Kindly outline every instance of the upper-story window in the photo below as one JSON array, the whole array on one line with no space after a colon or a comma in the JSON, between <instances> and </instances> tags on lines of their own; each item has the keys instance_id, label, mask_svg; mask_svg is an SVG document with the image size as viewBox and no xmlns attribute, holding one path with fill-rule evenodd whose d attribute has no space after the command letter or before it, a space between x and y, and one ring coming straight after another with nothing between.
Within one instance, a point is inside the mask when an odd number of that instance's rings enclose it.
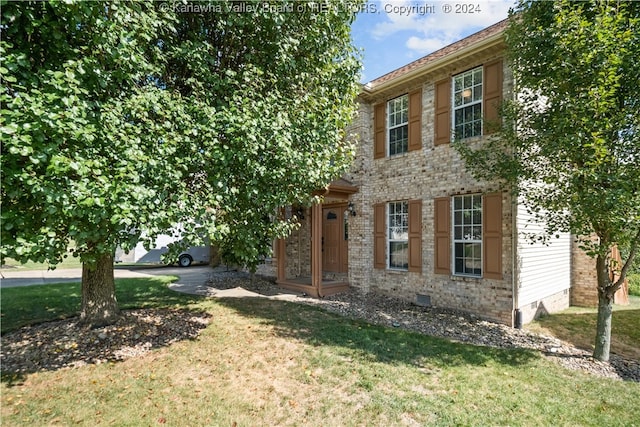
<instances>
[{"instance_id":1,"label":"upper-story window","mask_svg":"<svg viewBox=\"0 0 640 427\"><path fill-rule=\"evenodd\" d=\"M389 155L393 155L403 153L408 151L409 125L408 115L409 111L409 103L408 94L400 96L387 102L388 122L388 151Z\"/></svg>"},{"instance_id":2,"label":"upper-story window","mask_svg":"<svg viewBox=\"0 0 640 427\"><path fill-rule=\"evenodd\" d=\"M413 151L420 151L422 142L421 138L422 96L422 90L418 89L406 94L379 103L374 106L374 143L373 152L375 160Z\"/></svg>"},{"instance_id":3,"label":"upper-story window","mask_svg":"<svg viewBox=\"0 0 640 427\"><path fill-rule=\"evenodd\" d=\"M491 134L500 128L501 122L499 111L502 100L503 82L503 59L498 59L467 71L447 77L435 83L434 146L448 144L457 139L463 139Z\"/></svg>"},{"instance_id":4,"label":"upper-story window","mask_svg":"<svg viewBox=\"0 0 640 427\"><path fill-rule=\"evenodd\" d=\"M483 70L481 66L465 72L453 77L453 125L455 138L462 139L482 135L482 123L483 119L482 112L483 84Z\"/></svg>"}]
</instances>

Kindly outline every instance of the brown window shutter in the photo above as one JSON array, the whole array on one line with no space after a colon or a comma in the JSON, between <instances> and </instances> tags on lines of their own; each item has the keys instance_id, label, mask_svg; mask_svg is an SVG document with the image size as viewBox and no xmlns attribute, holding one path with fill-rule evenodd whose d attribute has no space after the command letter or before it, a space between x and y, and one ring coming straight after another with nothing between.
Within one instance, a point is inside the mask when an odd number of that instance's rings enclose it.
<instances>
[{"instance_id":1,"label":"brown window shutter","mask_svg":"<svg viewBox=\"0 0 640 427\"><path fill-rule=\"evenodd\" d=\"M436 93L435 100L435 145L447 144L450 143L451 127L451 115L450 111L451 105L451 79L447 78L436 83L435 88Z\"/></svg>"},{"instance_id":2,"label":"brown window shutter","mask_svg":"<svg viewBox=\"0 0 640 427\"><path fill-rule=\"evenodd\" d=\"M409 222L408 237L408 259L409 257L408 270L411 272L416 272L420 273L422 269L422 200L410 200L408 203L408 218Z\"/></svg>"},{"instance_id":3,"label":"brown window shutter","mask_svg":"<svg viewBox=\"0 0 640 427\"><path fill-rule=\"evenodd\" d=\"M502 280L503 277L502 272L502 197L501 193L492 193L484 196L483 205L483 278Z\"/></svg>"},{"instance_id":4,"label":"brown window shutter","mask_svg":"<svg viewBox=\"0 0 640 427\"><path fill-rule=\"evenodd\" d=\"M451 264L450 259L451 253L450 232L451 228L450 223L451 218L450 201L449 197L435 198L434 209L435 222L434 227L435 231L434 242L435 270L435 274L451 274Z\"/></svg>"},{"instance_id":5,"label":"brown window shutter","mask_svg":"<svg viewBox=\"0 0 640 427\"><path fill-rule=\"evenodd\" d=\"M422 97L422 90L420 89L409 94L409 120L408 135L409 139L408 144L408 151L421 150L421 135Z\"/></svg>"},{"instance_id":6,"label":"brown window shutter","mask_svg":"<svg viewBox=\"0 0 640 427\"><path fill-rule=\"evenodd\" d=\"M484 113L484 134L489 134L495 132L499 126L499 110L502 99L503 71L503 65L502 58L498 60L484 65L483 87Z\"/></svg>"},{"instance_id":7,"label":"brown window shutter","mask_svg":"<svg viewBox=\"0 0 640 427\"><path fill-rule=\"evenodd\" d=\"M374 108L374 159L383 158L386 156L386 103L377 104Z\"/></svg>"},{"instance_id":8,"label":"brown window shutter","mask_svg":"<svg viewBox=\"0 0 640 427\"><path fill-rule=\"evenodd\" d=\"M386 207L384 203L374 204L374 268L379 269L386 269L386 219L385 221L386 213Z\"/></svg>"}]
</instances>

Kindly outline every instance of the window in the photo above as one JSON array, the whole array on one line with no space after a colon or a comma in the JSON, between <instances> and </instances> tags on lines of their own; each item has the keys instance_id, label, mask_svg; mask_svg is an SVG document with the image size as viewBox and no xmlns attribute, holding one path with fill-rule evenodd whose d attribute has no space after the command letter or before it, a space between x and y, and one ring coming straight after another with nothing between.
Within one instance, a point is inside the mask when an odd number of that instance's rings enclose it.
<instances>
[{"instance_id":1,"label":"window","mask_svg":"<svg viewBox=\"0 0 640 427\"><path fill-rule=\"evenodd\" d=\"M478 194L474 195L454 196L453 201L453 244L454 274L480 277L482 274L482 240L483 236L482 223L482 196Z\"/></svg>"},{"instance_id":2,"label":"window","mask_svg":"<svg viewBox=\"0 0 640 427\"><path fill-rule=\"evenodd\" d=\"M404 201L402 202L394 202L388 203L388 255L389 253L388 264L389 268L394 269L399 269L408 270L408 243L409 225L408 202Z\"/></svg>"},{"instance_id":3,"label":"window","mask_svg":"<svg viewBox=\"0 0 640 427\"><path fill-rule=\"evenodd\" d=\"M453 114L454 132L455 138L462 139L482 135L482 109L483 87L483 70L481 66L453 77Z\"/></svg>"},{"instance_id":4,"label":"window","mask_svg":"<svg viewBox=\"0 0 640 427\"><path fill-rule=\"evenodd\" d=\"M385 269L404 270L409 272L422 273L422 207L423 201L419 199L400 202L382 203L375 204L373 217L374 227L373 264L375 269Z\"/></svg>"},{"instance_id":5,"label":"window","mask_svg":"<svg viewBox=\"0 0 640 427\"><path fill-rule=\"evenodd\" d=\"M409 99L408 95L404 95L388 101L387 109L388 115L388 139L389 155L393 155L403 153L408 151L409 132Z\"/></svg>"}]
</instances>

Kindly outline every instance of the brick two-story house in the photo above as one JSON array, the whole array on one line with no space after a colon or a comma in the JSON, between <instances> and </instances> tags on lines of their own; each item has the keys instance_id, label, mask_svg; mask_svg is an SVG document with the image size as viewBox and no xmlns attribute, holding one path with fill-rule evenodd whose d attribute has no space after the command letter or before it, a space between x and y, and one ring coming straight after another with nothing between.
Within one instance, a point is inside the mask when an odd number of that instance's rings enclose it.
<instances>
[{"instance_id":1,"label":"brick two-story house","mask_svg":"<svg viewBox=\"0 0 640 427\"><path fill-rule=\"evenodd\" d=\"M513 79L504 57L504 31L507 21L496 24L366 84L359 97L359 114L351 129L358 142L356 159L349 173L323 191L324 203L305 210L289 208L289 213L304 217L300 230L276 244L277 280L280 285L322 297L354 286L366 292L372 290L408 299L419 304L455 308L510 325L525 324L541 313L557 311L569 306L572 281L572 244L569 234L561 234L547 245L530 243L525 234L539 231L543 225L532 221L526 209L495 183L475 180L451 144L455 137L475 146L491 136L491 122L498 119L498 105L502 100L513 96ZM583 286L593 286L588 279Z\"/></svg>"}]
</instances>

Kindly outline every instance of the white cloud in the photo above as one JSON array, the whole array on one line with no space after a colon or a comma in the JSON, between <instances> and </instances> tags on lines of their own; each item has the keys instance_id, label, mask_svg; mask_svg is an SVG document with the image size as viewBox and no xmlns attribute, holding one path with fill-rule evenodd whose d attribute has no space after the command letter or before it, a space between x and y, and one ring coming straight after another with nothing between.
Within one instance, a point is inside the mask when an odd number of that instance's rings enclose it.
<instances>
[{"instance_id":1,"label":"white cloud","mask_svg":"<svg viewBox=\"0 0 640 427\"><path fill-rule=\"evenodd\" d=\"M414 34L408 35L405 43L407 48L419 54L426 54L432 52L460 39L466 34L479 30L506 18L509 9L513 4L513 0L486 1L478 1L468 4L473 6L470 10L466 4L466 13L456 13L456 7L463 7L464 3L459 3L444 1L415 1L403 0L399 1L383 0L375 4L384 21L377 24L371 29L371 36L375 39L380 40L399 32L409 32ZM449 13L444 12L451 9Z\"/></svg>"},{"instance_id":2,"label":"white cloud","mask_svg":"<svg viewBox=\"0 0 640 427\"><path fill-rule=\"evenodd\" d=\"M412 36L407 39L406 43L406 47L413 51L420 53L426 53L433 52L449 44L453 43L456 39L450 39L442 37L430 38L421 38L414 36Z\"/></svg>"}]
</instances>

